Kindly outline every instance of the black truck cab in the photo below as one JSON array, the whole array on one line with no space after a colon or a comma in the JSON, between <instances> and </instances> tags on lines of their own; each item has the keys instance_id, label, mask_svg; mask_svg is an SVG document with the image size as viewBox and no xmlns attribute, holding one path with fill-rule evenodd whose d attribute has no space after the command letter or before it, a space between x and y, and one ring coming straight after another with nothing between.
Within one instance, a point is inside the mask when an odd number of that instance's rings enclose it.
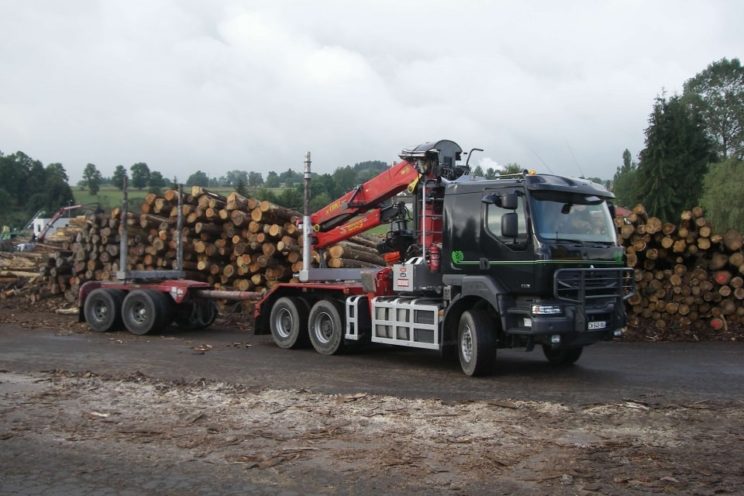
<instances>
[{"instance_id":1,"label":"black truck cab","mask_svg":"<svg viewBox=\"0 0 744 496\"><path fill-rule=\"evenodd\" d=\"M554 349L575 348L617 335L626 322L623 300L632 293L631 270L625 268L623 248L618 245L611 212L612 194L599 185L586 181L555 176L525 173L493 180L465 176L446 185L444 196L444 226L441 269L446 291L451 299L450 311L458 308L457 302L473 296L488 301L495 312L494 317L501 325L499 346L532 346L542 344Z\"/></svg>"}]
</instances>

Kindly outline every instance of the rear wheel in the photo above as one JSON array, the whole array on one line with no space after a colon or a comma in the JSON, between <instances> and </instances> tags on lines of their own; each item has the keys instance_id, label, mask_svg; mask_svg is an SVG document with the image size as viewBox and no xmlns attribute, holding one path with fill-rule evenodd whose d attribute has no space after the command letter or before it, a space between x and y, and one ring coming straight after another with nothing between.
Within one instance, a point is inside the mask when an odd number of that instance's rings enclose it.
<instances>
[{"instance_id":1,"label":"rear wheel","mask_svg":"<svg viewBox=\"0 0 744 496\"><path fill-rule=\"evenodd\" d=\"M168 296L163 293L152 290L134 290L128 294L123 303L122 314L122 318L125 326L132 334L143 335L155 331L159 331L168 325L172 320L172 304Z\"/></svg>"},{"instance_id":2,"label":"rear wheel","mask_svg":"<svg viewBox=\"0 0 744 496\"><path fill-rule=\"evenodd\" d=\"M344 333L343 322L338 305L332 301L323 299L316 302L310 311L308 319L308 329L310 340L315 350L319 353L325 355L331 355L339 353L343 349Z\"/></svg>"},{"instance_id":3,"label":"rear wheel","mask_svg":"<svg viewBox=\"0 0 744 496\"><path fill-rule=\"evenodd\" d=\"M461 367L464 373L469 376L479 376L486 375L492 372L495 363L496 355L495 338L494 340L495 327L492 320L487 313L481 310L470 310L464 312L460 319L458 329L458 355Z\"/></svg>"},{"instance_id":4,"label":"rear wheel","mask_svg":"<svg viewBox=\"0 0 744 496\"><path fill-rule=\"evenodd\" d=\"M277 300L272 307L270 315L270 329L275 344L281 348L288 349L296 348L307 345L308 341L307 322L308 324L308 305L302 298L292 297L282 297Z\"/></svg>"},{"instance_id":5,"label":"rear wheel","mask_svg":"<svg viewBox=\"0 0 744 496\"><path fill-rule=\"evenodd\" d=\"M84 316L91 329L97 332L106 332L121 326L121 315L122 303L126 295L126 292L119 290L103 288L98 288L91 292L86 299L84 306Z\"/></svg>"},{"instance_id":6,"label":"rear wheel","mask_svg":"<svg viewBox=\"0 0 744 496\"><path fill-rule=\"evenodd\" d=\"M543 351L546 358L552 365L561 366L566 366L574 364L580 357L583 351L583 347L580 347L568 349L553 349L547 345L543 345Z\"/></svg>"}]
</instances>

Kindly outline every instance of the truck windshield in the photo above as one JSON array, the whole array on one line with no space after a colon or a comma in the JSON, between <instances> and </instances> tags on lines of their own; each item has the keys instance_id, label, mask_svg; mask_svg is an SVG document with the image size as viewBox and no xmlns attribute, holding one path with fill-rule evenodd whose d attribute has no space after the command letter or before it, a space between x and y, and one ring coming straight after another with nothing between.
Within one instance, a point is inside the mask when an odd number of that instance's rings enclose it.
<instances>
[{"instance_id":1,"label":"truck windshield","mask_svg":"<svg viewBox=\"0 0 744 496\"><path fill-rule=\"evenodd\" d=\"M616 244L616 236L613 222L605 201L599 197L566 193L534 191L531 196L531 211L536 232L539 238L546 240L611 243Z\"/></svg>"}]
</instances>

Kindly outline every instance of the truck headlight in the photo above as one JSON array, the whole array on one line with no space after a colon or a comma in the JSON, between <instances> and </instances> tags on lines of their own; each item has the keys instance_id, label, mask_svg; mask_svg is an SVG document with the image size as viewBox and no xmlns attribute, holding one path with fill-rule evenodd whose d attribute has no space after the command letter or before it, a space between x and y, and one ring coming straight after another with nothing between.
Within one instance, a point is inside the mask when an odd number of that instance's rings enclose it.
<instances>
[{"instance_id":1,"label":"truck headlight","mask_svg":"<svg viewBox=\"0 0 744 496\"><path fill-rule=\"evenodd\" d=\"M531 310L532 315L556 315L561 314L562 311L560 306L556 305L532 305Z\"/></svg>"}]
</instances>

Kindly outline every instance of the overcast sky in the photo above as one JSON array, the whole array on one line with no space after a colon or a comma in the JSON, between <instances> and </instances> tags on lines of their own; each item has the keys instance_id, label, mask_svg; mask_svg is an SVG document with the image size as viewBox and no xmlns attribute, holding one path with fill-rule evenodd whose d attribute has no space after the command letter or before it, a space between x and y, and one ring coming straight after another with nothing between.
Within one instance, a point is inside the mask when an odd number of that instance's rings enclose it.
<instances>
[{"instance_id":1,"label":"overcast sky","mask_svg":"<svg viewBox=\"0 0 744 496\"><path fill-rule=\"evenodd\" d=\"M61 161L75 181L87 162L95 163L105 176L117 165L144 161L167 176L183 180L199 168L216 177L231 169L259 171L301 169L304 151L312 150L315 171L329 172L338 166L373 159L393 161L402 147L444 138L456 140L463 148L480 147L486 151L477 156L483 165L513 163L561 174L612 177L626 146L637 158L654 97L662 91L679 92L684 81L722 57L742 57L744 1L512 1L329 1L65 0L0 0L0 148L5 154L20 150L45 163Z\"/></svg>"}]
</instances>

